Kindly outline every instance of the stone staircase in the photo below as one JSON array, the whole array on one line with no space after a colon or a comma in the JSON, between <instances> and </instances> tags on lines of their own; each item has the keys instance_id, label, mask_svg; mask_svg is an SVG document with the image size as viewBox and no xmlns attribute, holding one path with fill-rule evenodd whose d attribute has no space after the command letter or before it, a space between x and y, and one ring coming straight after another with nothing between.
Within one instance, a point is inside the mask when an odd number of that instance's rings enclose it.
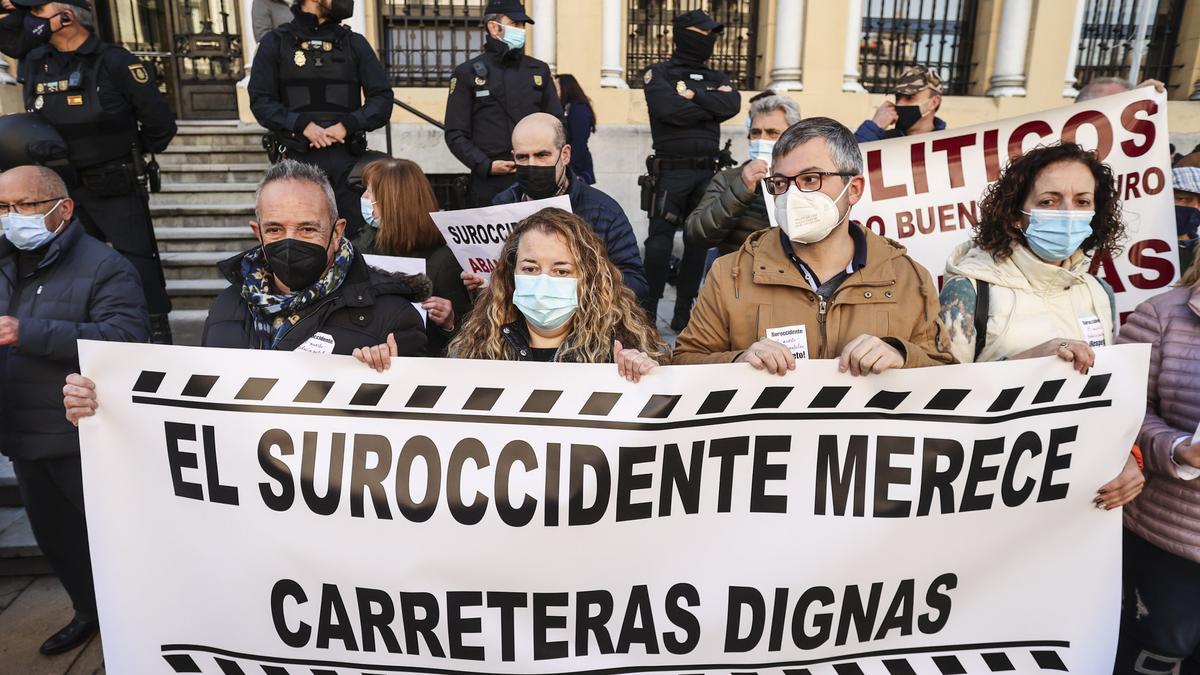
<instances>
[{"instance_id":1,"label":"stone staircase","mask_svg":"<svg viewBox=\"0 0 1200 675\"><path fill-rule=\"evenodd\" d=\"M171 318L176 344L199 344L202 326L212 299L228 285L215 267L218 262L252 246L256 242L247 224L253 217L254 189L269 163L261 146L262 127L231 122L194 122L180 121L178 133L167 150L157 156L162 172L163 190L151 196L150 205L169 294L174 306Z\"/></svg>"}]
</instances>

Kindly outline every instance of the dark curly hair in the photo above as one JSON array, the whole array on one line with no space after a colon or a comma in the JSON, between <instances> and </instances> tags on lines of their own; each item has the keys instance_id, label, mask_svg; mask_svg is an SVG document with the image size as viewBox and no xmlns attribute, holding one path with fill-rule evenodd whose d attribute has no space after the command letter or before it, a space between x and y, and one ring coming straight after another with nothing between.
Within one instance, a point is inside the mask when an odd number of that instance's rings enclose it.
<instances>
[{"instance_id":1,"label":"dark curly hair","mask_svg":"<svg viewBox=\"0 0 1200 675\"><path fill-rule=\"evenodd\" d=\"M991 254L996 260L1005 260L1011 255L1014 242L1024 242L1024 233L1012 226L1023 219L1024 203L1039 173L1048 165L1065 161L1076 162L1087 167L1095 178L1093 233L1082 243L1081 250L1092 255L1105 253L1115 258L1121 251L1120 245L1126 233L1115 178L1110 168L1098 159L1095 153L1073 143L1060 143L1055 145L1037 147L1012 161L997 181L987 188L980 204L980 213L974 236L975 245Z\"/></svg>"}]
</instances>

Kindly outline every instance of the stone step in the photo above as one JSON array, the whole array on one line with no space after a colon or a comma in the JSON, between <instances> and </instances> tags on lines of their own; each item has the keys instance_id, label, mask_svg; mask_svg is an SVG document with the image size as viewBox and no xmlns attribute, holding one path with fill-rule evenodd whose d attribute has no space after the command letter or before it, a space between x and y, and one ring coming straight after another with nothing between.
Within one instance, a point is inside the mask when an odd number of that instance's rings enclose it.
<instances>
[{"instance_id":1,"label":"stone step","mask_svg":"<svg viewBox=\"0 0 1200 675\"><path fill-rule=\"evenodd\" d=\"M156 227L155 231L159 246L160 254L171 252L222 252L232 256L235 252L247 250L257 243L250 229L244 225L236 227Z\"/></svg>"},{"instance_id":2,"label":"stone step","mask_svg":"<svg viewBox=\"0 0 1200 675\"><path fill-rule=\"evenodd\" d=\"M152 202L161 206L192 204L208 205L215 204L253 205L254 195L256 188L256 183L164 183L161 191L154 194Z\"/></svg>"},{"instance_id":3,"label":"stone step","mask_svg":"<svg viewBox=\"0 0 1200 675\"><path fill-rule=\"evenodd\" d=\"M260 163L265 161L267 157L266 152L260 146L254 147L200 145L178 146L173 145L163 152L156 155L158 161L161 167L184 165L188 166L201 165L222 165L244 163Z\"/></svg>"},{"instance_id":4,"label":"stone step","mask_svg":"<svg viewBox=\"0 0 1200 675\"><path fill-rule=\"evenodd\" d=\"M219 262L237 254L238 250L214 250L210 251L167 251L159 252L165 279L208 279L221 276L216 266Z\"/></svg>"},{"instance_id":5,"label":"stone step","mask_svg":"<svg viewBox=\"0 0 1200 675\"><path fill-rule=\"evenodd\" d=\"M20 507L0 507L0 575L6 576L50 573L50 568L35 540L25 510Z\"/></svg>"},{"instance_id":6,"label":"stone step","mask_svg":"<svg viewBox=\"0 0 1200 675\"><path fill-rule=\"evenodd\" d=\"M261 129L240 129L197 131L189 129L180 132L172 140L169 146L176 147L199 146L215 146L240 148L247 147L261 148L261 139L265 131Z\"/></svg>"},{"instance_id":7,"label":"stone step","mask_svg":"<svg viewBox=\"0 0 1200 675\"><path fill-rule=\"evenodd\" d=\"M150 209L154 224L158 228L189 227L203 228L210 227L227 227L244 229L247 237L252 235L247 224L254 218L254 210L252 201L239 204L161 204L156 196L152 196Z\"/></svg>"},{"instance_id":8,"label":"stone step","mask_svg":"<svg viewBox=\"0 0 1200 675\"><path fill-rule=\"evenodd\" d=\"M175 309L170 313L169 318L171 324L174 344L184 346L200 346L203 332L203 326L208 314L208 309Z\"/></svg>"},{"instance_id":9,"label":"stone step","mask_svg":"<svg viewBox=\"0 0 1200 675\"><path fill-rule=\"evenodd\" d=\"M215 296L230 285L223 279L212 278L208 279L166 279L166 288L176 310L207 310Z\"/></svg>"},{"instance_id":10,"label":"stone step","mask_svg":"<svg viewBox=\"0 0 1200 675\"><path fill-rule=\"evenodd\" d=\"M187 185L201 183L243 183L256 185L269 166L267 162L255 163L195 164L166 165L161 168L164 186L168 184Z\"/></svg>"}]
</instances>

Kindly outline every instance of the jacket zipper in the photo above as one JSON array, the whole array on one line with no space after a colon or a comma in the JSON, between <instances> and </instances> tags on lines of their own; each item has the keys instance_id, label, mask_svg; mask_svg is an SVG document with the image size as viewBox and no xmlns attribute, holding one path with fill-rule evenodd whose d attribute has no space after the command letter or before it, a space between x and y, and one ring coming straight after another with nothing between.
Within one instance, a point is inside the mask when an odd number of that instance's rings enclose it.
<instances>
[{"instance_id":1,"label":"jacket zipper","mask_svg":"<svg viewBox=\"0 0 1200 675\"><path fill-rule=\"evenodd\" d=\"M325 300L310 308L308 312L288 330L280 340L280 343L285 339L302 324L311 317L317 314L318 310L337 299L337 295L326 298Z\"/></svg>"},{"instance_id":2,"label":"jacket zipper","mask_svg":"<svg viewBox=\"0 0 1200 675\"><path fill-rule=\"evenodd\" d=\"M825 353L827 337L827 322L830 306L839 294L848 288L875 288L895 285L895 281L885 282L860 282L852 284L839 286L828 300L814 292L818 300L819 345L818 358L831 358Z\"/></svg>"}]
</instances>

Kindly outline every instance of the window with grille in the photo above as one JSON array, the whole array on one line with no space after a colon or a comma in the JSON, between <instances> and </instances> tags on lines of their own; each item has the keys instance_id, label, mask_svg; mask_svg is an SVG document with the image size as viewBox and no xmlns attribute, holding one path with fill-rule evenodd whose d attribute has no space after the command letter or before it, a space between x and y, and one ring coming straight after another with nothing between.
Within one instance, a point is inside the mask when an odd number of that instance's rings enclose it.
<instances>
[{"instance_id":1,"label":"window with grille","mask_svg":"<svg viewBox=\"0 0 1200 675\"><path fill-rule=\"evenodd\" d=\"M903 70L909 65L925 65L937 69L944 81L944 93L948 95L966 95L971 85L972 56L977 10L977 0L864 0L860 60L860 84L871 93L891 93L897 79Z\"/></svg>"},{"instance_id":2,"label":"window with grille","mask_svg":"<svg viewBox=\"0 0 1200 675\"><path fill-rule=\"evenodd\" d=\"M1132 60L1138 22L1138 10L1144 0L1092 0L1086 3L1078 51L1075 86L1079 87L1101 76L1127 78ZM1141 68L1134 81L1152 78L1165 83L1169 82L1172 69L1183 65L1174 63L1175 50L1178 45L1178 32L1185 3L1183 0L1150 0L1155 6L1148 25L1147 39L1143 46Z\"/></svg>"},{"instance_id":3,"label":"window with grille","mask_svg":"<svg viewBox=\"0 0 1200 675\"><path fill-rule=\"evenodd\" d=\"M627 0L627 26L628 30L626 74L629 85L636 88L643 87L642 74L646 67L670 58L673 49L672 36L672 23L675 16L691 9L703 9L724 26L724 31L718 39L709 67L726 73L738 89L751 89L755 88L757 42L758 2L754 0Z\"/></svg>"},{"instance_id":4,"label":"window with grille","mask_svg":"<svg viewBox=\"0 0 1200 675\"><path fill-rule=\"evenodd\" d=\"M384 0L380 8L382 60L393 86L405 87L447 86L456 66L482 51L484 35L481 24L486 0Z\"/></svg>"}]
</instances>

